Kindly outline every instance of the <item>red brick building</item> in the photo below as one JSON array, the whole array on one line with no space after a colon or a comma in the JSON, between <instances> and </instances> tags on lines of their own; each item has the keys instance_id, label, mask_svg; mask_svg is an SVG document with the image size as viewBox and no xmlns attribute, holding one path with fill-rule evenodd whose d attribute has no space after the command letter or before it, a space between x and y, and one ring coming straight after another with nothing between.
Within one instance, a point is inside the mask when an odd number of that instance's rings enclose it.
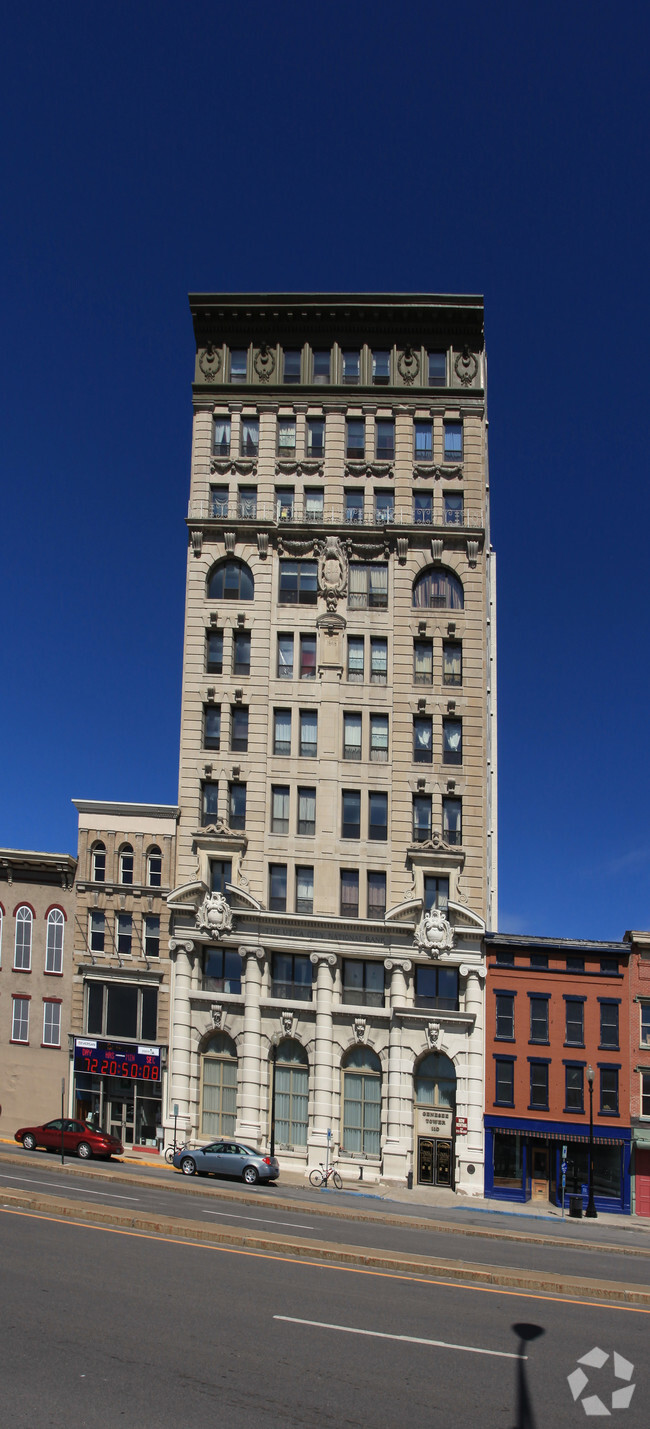
<instances>
[{"instance_id":1,"label":"red brick building","mask_svg":"<svg viewBox=\"0 0 650 1429\"><path fill-rule=\"evenodd\" d=\"M632 1209L638 1215L650 1217L650 931L632 931L624 935L630 946L629 990L630 994L630 1115L632 1135Z\"/></svg>"}]
</instances>

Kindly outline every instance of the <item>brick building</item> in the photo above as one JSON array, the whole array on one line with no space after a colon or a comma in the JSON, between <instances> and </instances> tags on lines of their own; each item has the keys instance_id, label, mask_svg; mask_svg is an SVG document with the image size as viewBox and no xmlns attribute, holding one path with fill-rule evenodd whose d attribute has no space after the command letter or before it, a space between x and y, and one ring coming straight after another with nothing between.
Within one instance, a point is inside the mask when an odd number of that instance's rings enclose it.
<instances>
[{"instance_id":1,"label":"brick building","mask_svg":"<svg viewBox=\"0 0 650 1429\"><path fill-rule=\"evenodd\" d=\"M630 946L630 967L629 982L630 1004L630 1113L632 1133L632 1209L637 1215L650 1216L650 931L633 931L626 933L625 937Z\"/></svg>"}]
</instances>

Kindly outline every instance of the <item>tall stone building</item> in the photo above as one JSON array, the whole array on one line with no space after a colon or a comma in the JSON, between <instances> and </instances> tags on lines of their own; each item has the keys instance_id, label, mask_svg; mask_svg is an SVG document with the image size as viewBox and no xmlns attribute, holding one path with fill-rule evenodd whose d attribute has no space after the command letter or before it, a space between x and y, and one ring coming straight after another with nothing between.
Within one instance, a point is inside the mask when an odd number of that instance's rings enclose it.
<instances>
[{"instance_id":1,"label":"tall stone building","mask_svg":"<svg viewBox=\"0 0 650 1429\"><path fill-rule=\"evenodd\" d=\"M190 297L196 340L176 885L170 897L172 978L171 1102L179 1106L183 1131L204 1141L226 1136L268 1145L275 1084L275 1144L284 1165L312 1166L324 1158L329 1133L342 1172L352 1178L406 1178L482 1193L483 930L496 924L496 753L494 556L490 547L483 303L477 296L216 294Z\"/></svg>"}]
</instances>

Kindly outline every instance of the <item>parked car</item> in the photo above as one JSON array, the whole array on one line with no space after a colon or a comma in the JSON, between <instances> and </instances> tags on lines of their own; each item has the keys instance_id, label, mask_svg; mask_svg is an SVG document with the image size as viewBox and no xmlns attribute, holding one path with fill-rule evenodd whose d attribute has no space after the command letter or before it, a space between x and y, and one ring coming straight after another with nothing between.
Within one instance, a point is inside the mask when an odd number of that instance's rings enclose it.
<instances>
[{"instance_id":1,"label":"parked car","mask_svg":"<svg viewBox=\"0 0 650 1429\"><path fill-rule=\"evenodd\" d=\"M110 1134L97 1130L78 1120L57 1118L42 1125L22 1128L15 1132L15 1140L23 1145L26 1150L33 1150L40 1147L50 1150L63 1151L69 1154L75 1154L82 1159L98 1158L107 1159L114 1155L122 1155L124 1150L122 1143Z\"/></svg>"},{"instance_id":2,"label":"parked car","mask_svg":"<svg viewBox=\"0 0 650 1429\"><path fill-rule=\"evenodd\" d=\"M255 1184L259 1181L272 1182L279 1177L279 1163L275 1157L265 1156L244 1144L227 1141L218 1141L206 1146L200 1147L186 1145L176 1152L172 1163L186 1175L220 1175L230 1177L240 1177L249 1185Z\"/></svg>"}]
</instances>

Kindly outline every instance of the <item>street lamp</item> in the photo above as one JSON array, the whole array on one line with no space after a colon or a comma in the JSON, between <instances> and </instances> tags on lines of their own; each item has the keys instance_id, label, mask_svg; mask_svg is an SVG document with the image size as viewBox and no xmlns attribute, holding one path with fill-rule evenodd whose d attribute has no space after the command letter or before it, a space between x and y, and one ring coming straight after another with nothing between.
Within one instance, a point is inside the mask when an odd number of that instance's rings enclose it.
<instances>
[{"instance_id":1,"label":"street lamp","mask_svg":"<svg viewBox=\"0 0 650 1429\"><path fill-rule=\"evenodd\" d=\"M589 1091L590 1117L589 1126L588 1178L588 1202L585 1214L587 1218L597 1218L597 1213L594 1200L593 1177L593 1096L594 1070L590 1064L587 1070L587 1076Z\"/></svg>"},{"instance_id":2,"label":"street lamp","mask_svg":"<svg viewBox=\"0 0 650 1429\"><path fill-rule=\"evenodd\" d=\"M277 1055L280 1039L278 1035L274 1034L271 1040L271 1062L272 1070L271 1093L271 1116L270 1139L270 1156L273 1157L275 1153L275 1121L276 1099L276 1069Z\"/></svg>"}]
</instances>

